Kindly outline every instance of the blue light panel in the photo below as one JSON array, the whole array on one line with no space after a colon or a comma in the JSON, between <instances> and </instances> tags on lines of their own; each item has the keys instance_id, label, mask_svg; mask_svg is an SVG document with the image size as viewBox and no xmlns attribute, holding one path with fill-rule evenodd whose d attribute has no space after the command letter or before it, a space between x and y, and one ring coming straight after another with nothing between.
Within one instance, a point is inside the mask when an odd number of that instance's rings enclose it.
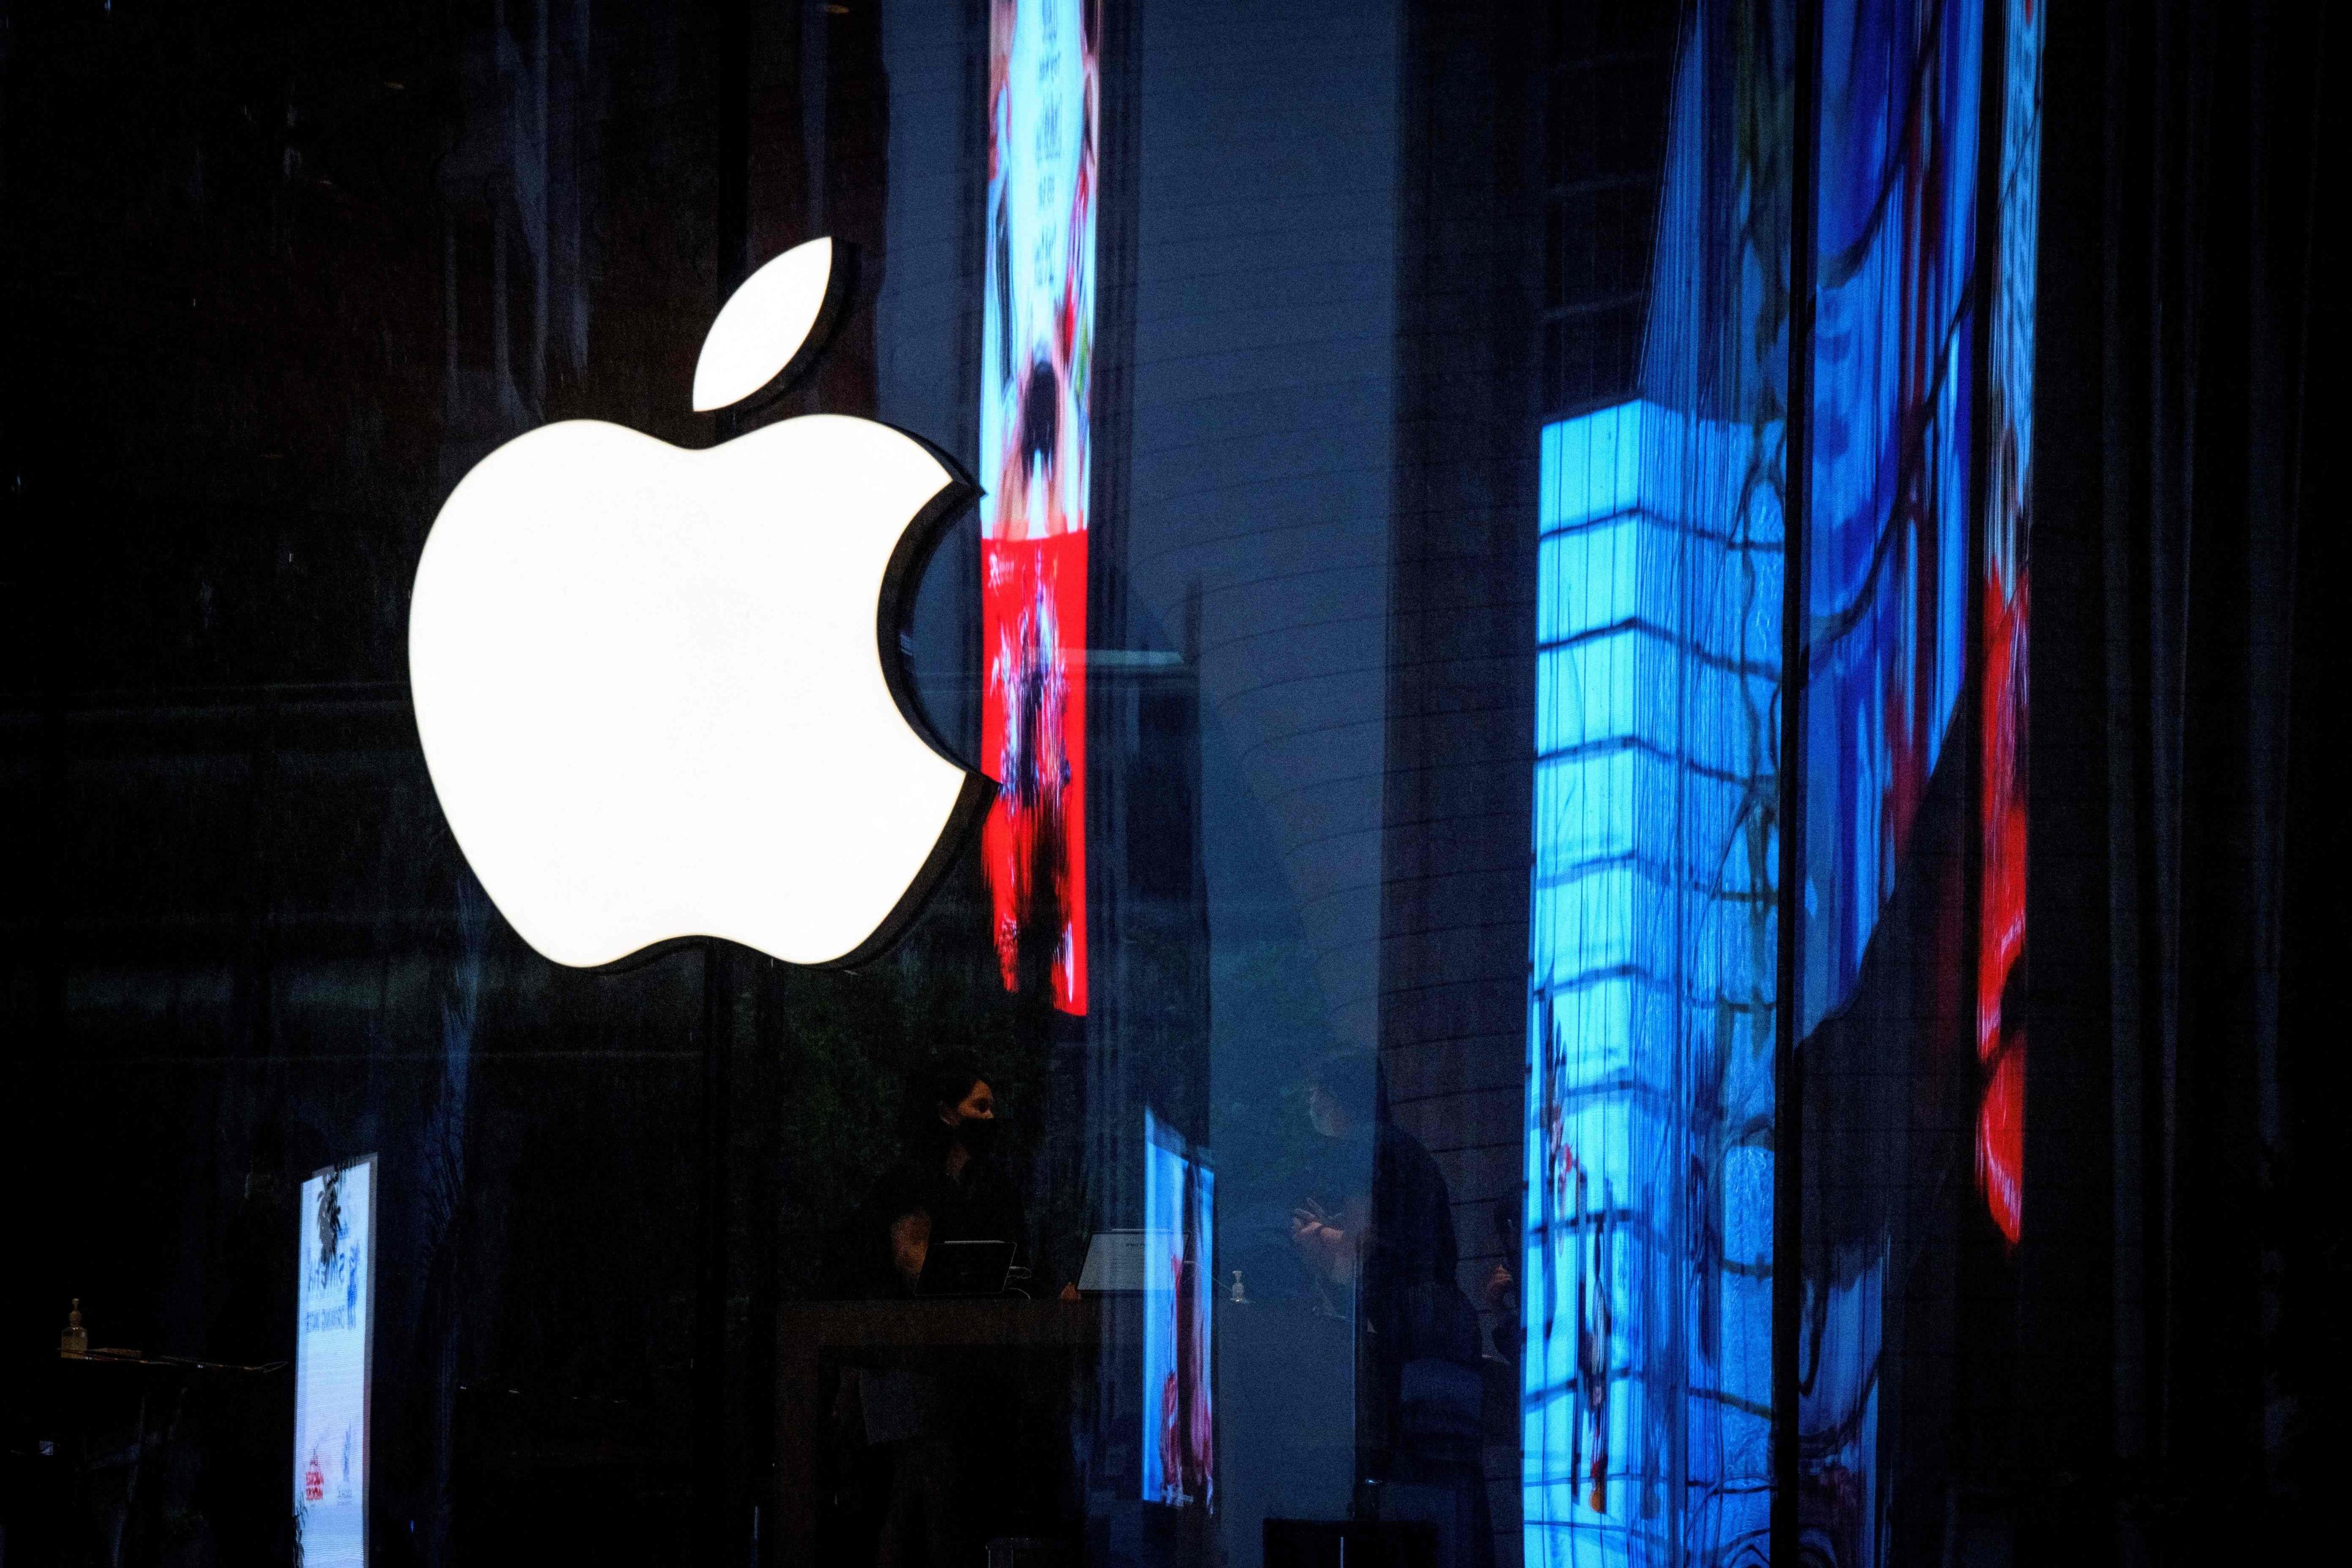
<instances>
[{"instance_id":1,"label":"blue light panel","mask_svg":"<svg viewBox=\"0 0 2352 1568\"><path fill-rule=\"evenodd\" d=\"M1778 425L1734 426L1636 401L1553 425L1543 430L1525 1276L1524 1501L1527 1560L1536 1564L1722 1562L1768 1523L1770 1300L1774 800L1780 563L1777 489L1749 482L1778 454Z\"/></svg>"}]
</instances>

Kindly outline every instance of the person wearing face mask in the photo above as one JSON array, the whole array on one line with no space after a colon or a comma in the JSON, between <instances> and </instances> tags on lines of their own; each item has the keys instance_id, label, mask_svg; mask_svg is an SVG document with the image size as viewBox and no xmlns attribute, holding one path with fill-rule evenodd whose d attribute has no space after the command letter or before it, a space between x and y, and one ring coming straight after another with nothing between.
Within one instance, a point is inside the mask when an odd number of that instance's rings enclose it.
<instances>
[{"instance_id":1,"label":"person wearing face mask","mask_svg":"<svg viewBox=\"0 0 2352 1568\"><path fill-rule=\"evenodd\" d=\"M1026 1223L1020 1193L995 1155L999 1124L992 1085L972 1058L943 1057L919 1078L910 1093L908 1136L902 1158L876 1183L845 1237L848 1256L840 1260L841 1294L873 1299L899 1299L914 1294L934 1244L970 1240L1023 1242Z\"/></svg>"},{"instance_id":2,"label":"person wearing face mask","mask_svg":"<svg viewBox=\"0 0 2352 1568\"><path fill-rule=\"evenodd\" d=\"M835 1407L835 1420L861 1458L866 1489L880 1498L873 1561L885 1568L959 1563L974 1558L992 1513L990 1496L1003 1489L993 1423L1013 1396L1000 1370L951 1349L870 1354L845 1369ZM902 1156L875 1184L834 1244L833 1295L877 1300L903 1300L917 1295L932 1247L952 1241L1024 1241L1025 1221L1021 1196L995 1152L999 1129L993 1090L981 1067L970 1058L951 1055L938 1061L910 1086L907 1142Z\"/></svg>"}]
</instances>

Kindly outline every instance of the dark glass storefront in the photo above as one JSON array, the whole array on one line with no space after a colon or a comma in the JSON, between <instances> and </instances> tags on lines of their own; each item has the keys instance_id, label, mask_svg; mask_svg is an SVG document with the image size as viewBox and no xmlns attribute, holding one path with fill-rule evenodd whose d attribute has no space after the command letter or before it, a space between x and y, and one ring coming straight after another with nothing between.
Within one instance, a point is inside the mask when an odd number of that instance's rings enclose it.
<instances>
[{"instance_id":1,"label":"dark glass storefront","mask_svg":"<svg viewBox=\"0 0 2352 1568\"><path fill-rule=\"evenodd\" d=\"M2280 256L2326 257L2320 102L2279 60L2330 40L2275 18L2190 70L2168 20L2161 47L2032 0L1548 0L1538 3L441 0L347 10L88 4L0 13L7 306L6 915L0 1565L630 1563L1335 1567L2162 1560L2166 1500L2217 1445L2229 1508L2301 1506L2336 1365L2309 1325L2339 1256L2306 1163L2326 1079L2275 982L2183 984L2183 894L2256 864L2231 973L2305 973L2332 928L2305 709L2183 684L2184 649L2271 648L2305 704L2337 659L2292 614L2317 571L2298 447L2191 433L2245 489L2246 587L2185 589L2196 505L2163 468L2180 306L2119 247L2238 246L2253 285L2190 293L2268 429L2306 429L2301 367L2332 309ZM2146 168L2247 157L2263 182L2242 212L2168 229ZM2286 1219L2260 1258L2207 1246L2212 1182ZM2218 1394L2176 1337L2201 1313L2269 1346ZM2247 103L2166 142L2165 104Z\"/></svg>"}]
</instances>

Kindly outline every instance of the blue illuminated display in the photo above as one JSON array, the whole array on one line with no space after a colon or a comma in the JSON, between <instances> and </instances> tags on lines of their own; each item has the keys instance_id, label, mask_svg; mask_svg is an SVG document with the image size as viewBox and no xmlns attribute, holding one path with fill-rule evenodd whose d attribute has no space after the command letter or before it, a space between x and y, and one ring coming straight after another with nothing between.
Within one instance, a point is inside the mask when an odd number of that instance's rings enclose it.
<instances>
[{"instance_id":1,"label":"blue illuminated display","mask_svg":"<svg viewBox=\"0 0 2352 1568\"><path fill-rule=\"evenodd\" d=\"M1758 432L1635 402L1551 426L1543 432L1528 1188L1523 1444L1528 1560L1538 1563L1713 1561L1742 1540L1760 1540L1769 1516L1773 927L1769 819L1780 574L1778 503L1744 482L1758 459Z\"/></svg>"},{"instance_id":2,"label":"blue illuminated display","mask_svg":"<svg viewBox=\"0 0 2352 1568\"><path fill-rule=\"evenodd\" d=\"M1964 0L1926 8L1906 0L1831 0L1822 6L1811 506L1806 521L1808 677L1803 747L1806 813L1798 1037L1813 1046L1818 1026L1853 1002L1873 934L1906 873L1912 830L1959 706L1977 569L1969 549L1976 364L1973 332L1983 5ZM1801 1223L1840 1245L1811 1250L1797 1333L1802 1522L1837 1563L1866 1566L1885 1560L1890 1497L1902 1474L1880 1415L1906 1373L1901 1346L1888 1346L1889 1297L1905 1279L1893 1194L1907 1173L1893 1169L1868 1180L1833 1184ZM1947 952L1898 947L1874 995L1904 981L1917 995L1963 994L1958 942ZM1909 1035L1889 1026L1874 1069L1888 1076L1909 1071ZM1865 1072L1857 1048L1822 1061L1821 1074ZM1840 1129L1864 1137L1868 1122Z\"/></svg>"},{"instance_id":3,"label":"blue illuminated display","mask_svg":"<svg viewBox=\"0 0 2352 1568\"><path fill-rule=\"evenodd\" d=\"M1727 7L1701 5L1676 71L1639 396L1544 428L1541 440L1522 1396L1524 1559L1533 1564L1713 1564L1761 1560L1770 1522L1777 904L1783 458L1788 329L1786 149L1718 134L1727 102L1773 103L1793 78L1786 29L1738 26Z\"/></svg>"},{"instance_id":4,"label":"blue illuminated display","mask_svg":"<svg viewBox=\"0 0 2352 1568\"><path fill-rule=\"evenodd\" d=\"M1822 7L1811 505L1806 529L1809 662L1806 698L1807 826L1801 1037L1850 994L1955 713L1964 678L1974 571L1968 546L1971 405L1977 371L1972 348L1981 5L1961 2L1923 8L1908 0L1832 0Z\"/></svg>"},{"instance_id":5,"label":"blue illuminated display","mask_svg":"<svg viewBox=\"0 0 2352 1568\"><path fill-rule=\"evenodd\" d=\"M298 1318L293 1434L295 1558L307 1564L364 1568L367 1561L373 1317L377 1268L375 1156L320 1171L303 1183L297 1253Z\"/></svg>"},{"instance_id":6,"label":"blue illuminated display","mask_svg":"<svg viewBox=\"0 0 2352 1568\"><path fill-rule=\"evenodd\" d=\"M1171 1505L1213 1506L1215 1486L1212 1305L1215 1279L1213 1175L1202 1151L1193 1148L1175 1130L1146 1111L1143 1301L1141 1474L1143 1500Z\"/></svg>"}]
</instances>

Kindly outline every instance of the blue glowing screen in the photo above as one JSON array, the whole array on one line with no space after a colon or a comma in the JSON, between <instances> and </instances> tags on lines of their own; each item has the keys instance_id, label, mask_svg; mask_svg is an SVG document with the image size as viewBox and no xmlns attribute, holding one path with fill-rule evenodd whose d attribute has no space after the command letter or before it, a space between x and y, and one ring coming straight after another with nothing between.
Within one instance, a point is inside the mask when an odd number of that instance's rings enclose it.
<instances>
[{"instance_id":1,"label":"blue glowing screen","mask_svg":"<svg viewBox=\"0 0 2352 1568\"><path fill-rule=\"evenodd\" d=\"M1145 1229L1143 1298L1142 1497L1147 1502L1213 1507L1215 1474L1212 1298L1215 1279L1213 1254L1213 1173L1202 1154L1168 1124L1146 1111Z\"/></svg>"},{"instance_id":2,"label":"blue glowing screen","mask_svg":"<svg viewBox=\"0 0 2352 1568\"><path fill-rule=\"evenodd\" d=\"M1769 816L1780 571L1778 505L1747 480L1777 434L1635 402L1551 426L1543 432L1537 780L1526 1226L1523 1504L1528 1561L1546 1563L1712 1561L1763 1532L1769 1513L1773 921Z\"/></svg>"},{"instance_id":3,"label":"blue glowing screen","mask_svg":"<svg viewBox=\"0 0 2352 1568\"><path fill-rule=\"evenodd\" d=\"M1822 22L1811 512L1807 525L1806 856L1801 1037L1849 996L1955 712L1965 671L1973 572L1969 552L1969 424L1976 374L1972 345L1981 6L1963 0L1927 6L1906 0L1829 0Z\"/></svg>"}]
</instances>

